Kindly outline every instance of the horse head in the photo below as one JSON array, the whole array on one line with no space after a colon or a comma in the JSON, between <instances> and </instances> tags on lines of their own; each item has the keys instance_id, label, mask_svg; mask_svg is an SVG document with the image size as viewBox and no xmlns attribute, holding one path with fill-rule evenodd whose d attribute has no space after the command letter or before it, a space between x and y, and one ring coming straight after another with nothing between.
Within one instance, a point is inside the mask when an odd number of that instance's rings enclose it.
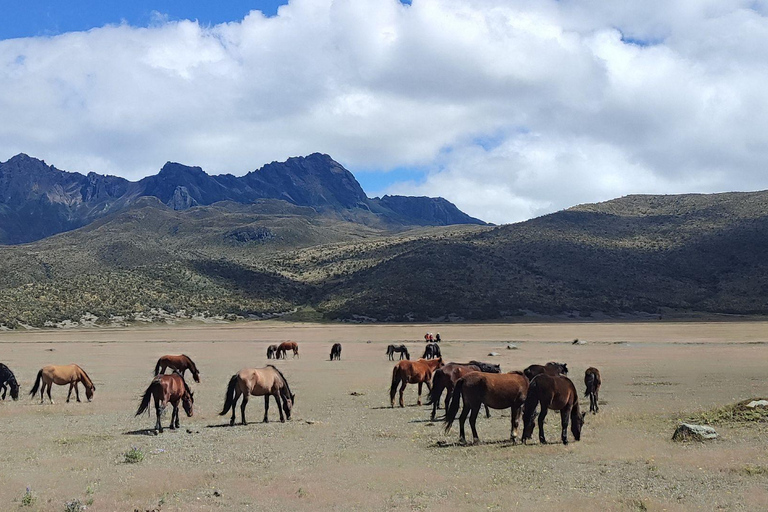
<instances>
[{"instance_id":1,"label":"horse head","mask_svg":"<svg viewBox=\"0 0 768 512\"><path fill-rule=\"evenodd\" d=\"M10 392L11 396L14 401L18 400L20 387L15 378L13 381L9 382L10 386Z\"/></svg>"},{"instance_id":2,"label":"horse head","mask_svg":"<svg viewBox=\"0 0 768 512\"><path fill-rule=\"evenodd\" d=\"M193 392L190 390L186 390L182 398L182 405L188 417L193 416L193 412L194 396Z\"/></svg>"},{"instance_id":3,"label":"horse head","mask_svg":"<svg viewBox=\"0 0 768 512\"><path fill-rule=\"evenodd\" d=\"M94 394L95 389L95 385L91 384L90 386L86 385L84 386L85 388L86 397L89 402L92 401Z\"/></svg>"},{"instance_id":4,"label":"horse head","mask_svg":"<svg viewBox=\"0 0 768 512\"><path fill-rule=\"evenodd\" d=\"M295 402L295 394L291 393L287 393L289 397L283 400L283 409L285 413L288 420L292 419L291 418L291 413L293 405Z\"/></svg>"},{"instance_id":5,"label":"horse head","mask_svg":"<svg viewBox=\"0 0 768 512\"><path fill-rule=\"evenodd\" d=\"M572 419L572 423L571 430L575 440L578 441L580 440L581 431L583 427L586 414L586 412L580 412Z\"/></svg>"}]
</instances>

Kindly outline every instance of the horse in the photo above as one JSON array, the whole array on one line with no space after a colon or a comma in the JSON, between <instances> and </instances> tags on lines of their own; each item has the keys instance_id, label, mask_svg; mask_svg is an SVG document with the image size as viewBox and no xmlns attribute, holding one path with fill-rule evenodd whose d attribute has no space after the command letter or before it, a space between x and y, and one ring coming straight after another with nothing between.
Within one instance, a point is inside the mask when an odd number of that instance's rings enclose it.
<instances>
[{"instance_id":1,"label":"horse","mask_svg":"<svg viewBox=\"0 0 768 512\"><path fill-rule=\"evenodd\" d=\"M182 377L187 369L191 371L194 381L200 383L199 373L195 364L187 355L182 354L180 355L165 355L158 359L154 371L155 376L165 372L166 368L171 368L179 372Z\"/></svg>"},{"instance_id":2,"label":"horse","mask_svg":"<svg viewBox=\"0 0 768 512\"><path fill-rule=\"evenodd\" d=\"M296 342L288 341L287 342L283 342L278 346L277 351L278 359L283 358L281 359L286 359L286 352L292 349L294 358L299 356L298 344Z\"/></svg>"},{"instance_id":3,"label":"horse","mask_svg":"<svg viewBox=\"0 0 768 512\"><path fill-rule=\"evenodd\" d=\"M422 359L432 359L442 357L441 353L440 348L437 344L433 343L428 343L425 348L424 356L423 354Z\"/></svg>"},{"instance_id":4,"label":"horse","mask_svg":"<svg viewBox=\"0 0 768 512\"><path fill-rule=\"evenodd\" d=\"M390 344L388 346L386 354L388 355L389 360L394 360L394 353L400 353L400 360L406 359L410 361L410 355L405 345L402 344L398 346Z\"/></svg>"},{"instance_id":5,"label":"horse","mask_svg":"<svg viewBox=\"0 0 768 512\"><path fill-rule=\"evenodd\" d=\"M543 426L545 418L549 409L560 411L562 428L561 437L563 444L568 444L567 430L570 416L571 424L571 430L575 440L579 442L586 412L581 414L578 401L578 394L573 383L569 378L562 375L554 375L543 373L538 375L531 380L524 408L524 423L523 442L531 438L534 427L534 421L537 405L541 405L541 411L538 416L539 439L542 444L546 444Z\"/></svg>"},{"instance_id":6,"label":"horse","mask_svg":"<svg viewBox=\"0 0 768 512\"><path fill-rule=\"evenodd\" d=\"M480 368L480 371L488 373L501 373L500 364L494 364L482 362L474 360L470 360L468 364L476 366Z\"/></svg>"},{"instance_id":7,"label":"horse","mask_svg":"<svg viewBox=\"0 0 768 512\"><path fill-rule=\"evenodd\" d=\"M274 344L267 347L267 359L276 359L277 357L277 353L278 345Z\"/></svg>"},{"instance_id":8,"label":"horse","mask_svg":"<svg viewBox=\"0 0 768 512\"><path fill-rule=\"evenodd\" d=\"M451 362L435 371L432 381L432 388L429 396L428 405L433 405L431 416L431 420L435 419L436 413L443 390L447 390L445 404L445 409L448 409L451 396L456 382L467 374L474 371L484 371L492 373L500 373L500 369L499 365L490 365L486 364L482 367L471 363L467 364L455 363ZM488 408L486 405L486 416L491 417Z\"/></svg>"},{"instance_id":9,"label":"horse","mask_svg":"<svg viewBox=\"0 0 768 512\"><path fill-rule=\"evenodd\" d=\"M535 364L528 367L523 371L526 377L530 380L539 374L546 373L552 375L567 375L568 371L566 363L549 362L545 365L541 365Z\"/></svg>"},{"instance_id":10,"label":"horse","mask_svg":"<svg viewBox=\"0 0 768 512\"><path fill-rule=\"evenodd\" d=\"M330 359L332 362L335 358L335 360L339 360L341 359L341 355L342 347L340 343L334 343L331 349L330 355Z\"/></svg>"},{"instance_id":11,"label":"horse","mask_svg":"<svg viewBox=\"0 0 768 512\"><path fill-rule=\"evenodd\" d=\"M400 407L404 407L403 396L404 390L407 384L418 384L418 396L417 405L421 405L422 384L426 384L430 393L432 387L430 382L434 371L443 366L442 358L428 360L422 359L415 361L400 361L393 367L392 379L390 391L391 407L394 407L394 402L398 384L402 383L399 392L399 403Z\"/></svg>"},{"instance_id":12,"label":"horse","mask_svg":"<svg viewBox=\"0 0 768 512\"><path fill-rule=\"evenodd\" d=\"M224 407L220 415L225 415L231 408L232 412L230 426L234 425L237 401L242 394L241 412L242 424L247 425L245 411L249 396L265 396L264 424L268 422L269 397L274 396L277 403L281 422L285 422L285 416L290 421L292 408L295 403L295 396L291 391L288 383L283 374L274 365L268 365L264 368L252 369L243 369L231 377L226 391ZM282 398L282 409L279 405Z\"/></svg>"},{"instance_id":13,"label":"horse","mask_svg":"<svg viewBox=\"0 0 768 512\"><path fill-rule=\"evenodd\" d=\"M61 366L53 365L45 366L38 372L35 383L29 395L34 396L40 388L41 403L43 403L43 395L47 386L47 394L51 404L55 403L51 396L51 390L52 384L63 385L70 384L67 400L69 403L73 387L75 391L77 402L80 402L78 383L82 382L85 389L86 396L89 403L92 399L95 391L95 386L84 370L75 364ZM42 380L42 388L40 385Z\"/></svg>"},{"instance_id":14,"label":"horse","mask_svg":"<svg viewBox=\"0 0 768 512\"><path fill-rule=\"evenodd\" d=\"M0 363L0 389L2 389L2 400L5 400L8 388L10 388L11 397L14 401L18 400L20 387L12 371L4 364Z\"/></svg>"},{"instance_id":15,"label":"horse","mask_svg":"<svg viewBox=\"0 0 768 512\"><path fill-rule=\"evenodd\" d=\"M479 439L476 428L476 419L482 404L495 409L502 409L511 408L511 431L510 438L513 444L517 444L517 435L520 421L521 409L526 401L529 385L528 379L520 372L513 372L502 374L493 374L481 372L471 372L457 381L452 395L450 404L445 417L445 433L449 432L458 412L460 402L463 398L464 406L460 416L460 443L466 443L464 426L468 414L473 437L473 443L477 443Z\"/></svg>"},{"instance_id":16,"label":"horse","mask_svg":"<svg viewBox=\"0 0 768 512\"><path fill-rule=\"evenodd\" d=\"M591 367L585 371L585 376L584 380L586 388L585 397L589 397L590 401L590 412L596 414L599 412L598 399L599 390L601 386L601 375L598 369Z\"/></svg>"},{"instance_id":17,"label":"horse","mask_svg":"<svg viewBox=\"0 0 768 512\"><path fill-rule=\"evenodd\" d=\"M155 376L145 392L136 413L136 417L148 410L150 399L154 398L156 414L157 418L155 428L160 434L164 431L161 423L161 417L168 403L173 407L169 429L173 430L179 428L179 402L180 400L188 417L193 416L193 409L194 397L192 392L180 372L176 371L168 375L162 374Z\"/></svg>"}]
</instances>

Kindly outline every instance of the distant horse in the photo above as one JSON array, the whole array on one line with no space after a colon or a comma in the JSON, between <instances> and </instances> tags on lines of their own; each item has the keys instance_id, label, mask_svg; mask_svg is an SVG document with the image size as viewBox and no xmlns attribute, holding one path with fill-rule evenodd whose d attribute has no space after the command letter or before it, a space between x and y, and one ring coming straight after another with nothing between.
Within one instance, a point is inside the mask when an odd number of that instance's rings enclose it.
<instances>
[{"instance_id":1,"label":"distant horse","mask_svg":"<svg viewBox=\"0 0 768 512\"><path fill-rule=\"evenodd\" d=\"M432 381L432 388L430 392L428 404L433 406L431 416L431 420L435 419L436 413L443 390L447 390L445 402L445 409L448 409L451 396L456 382L469 373L475 371L486 371L492 373L500 373L500 369L499 365L489 365L485 363L483 367L473 364L463 364L451 362L435 371ZM486 416L490 417L488 408L486 405Z\"/></svg>"},{"instance_id":2,"label":"distant horse","mask_svg":"<svg viewBox=\"0 0 768 512\"><path fill-rule=\"evenodd\" d=\"M70 401L71 393L74 388L77 401L80 402L78 383L82 382L85 389L86 396L89 403L92 399L95 391L95 386L84 370L75 364L61 366L53 365L45 366L38 372L35 383L30 393L33 397L40 389L41 403L43 403L43 396L47 386L47 394L51 404L55 403L51 396L51 390L52 384L63 385L69 384L70 386L66 402Z\"/></svg>"},{"instance_id":3,"label":"distant horse","mask_svg":"<svg viewBox=\"0 0 768 512\"><path fill-rule=\"evenodd\" d=\"M289 341L287 342L283 342L278 346L277 351L278 359L286 359L286 352L292 349L294 358L299 356L298 344L295 342Z\"/></svg>"},{"instance_id":4,"label":"distant horse","mask_svg":"<svg viewBox=\"0 0 768 512\"><path fill-rule=\"evenodd\" d=\"M400 353L400 360L406 359L410 361L410 355L405 345L402 344L398 346L390 344L388 345L386 354L388 355L389 360L394 360L394 353Z\"/></svg>"},{"instance_id":5,"label":"distant horse","mask_svg":"<svg viewBox=\"0 0 768 512\"><path fill-rule=\"evenodd\" d=\"M474 360L470 360L468 364L478 366L482 372L491 373L501 373L500 364L494 364L482 362Z\"/></svg>"},{"instance_id":6,"label":"distant horse","mask_svg":"<svg viewBox=\"0 0 768 512\"><path fill-rule=\"evenodd\" d=\"M11 396L14 401L18 400L20 387L12 371L4 364L0 363L0 389L2 389L2 400L5 400L8 388L9 386Z\"/></svg>"},{"instance_id":7,"label":"distant horse","mask_svg":"<svg viewBox=\"0 0 768 512\"><path fill-rule=\"evenodd\" d=\"M425 348L424 354L421 358L427 359L431 359L438 358L442 357L441 353L440 348L436 343L428 343Z\"/></svg>"},{"instance_id":8,"label":"distant horse","mask_svg":"<svg viewBox=\"0 0 768 512\"><path fill-rule=\"evenodd\" d=\"M590 411L594 414L599 413L598 396L601 385L601 376L599 370L593 367L589 367L585 372L584 382L586 387L585 396L590 398Z\"/></svg>"},{"instance_id":9,"label":"distant horse","mask_svg":"<svg viewBox=\"0 0 768 512\"><path fill-rule=\"evenodd\" d=\"M528 367L523 371L526 377L530 380L534 378L537 375L544 373L552 375L567 375L568 371L566 363L549 362L545 365L541 365L535 364Z\"/></svg>"},{"instance_id":10,"label":"distant horse","mask_svg":"<svg viewBox=\"0 0 768 512\"><path fill-rule=\"evenodd\" d=\"M183 355L165 355L158 359L155 367L154 374L157 375L164 373L167 367L179 372L182 377L187 369L191 371L194 381L198 383L200 382L199 373L195 364L187 355L181 354Z\"/></svg>"},{"instance_id":11,"label":"distant horse","mask_svg":"<svg viewBox=\"0 0 768 512\"><path fill-rule=\"evenodd\" d=\"M493 374L481 372L471 372L457 381L452 395L450 404L445 417L445 429L446 433L450 430L459 408L460 402L463 398L464 406L460 416L460 443L466 443L464 426L468 414L474 443L479 441L476 426L476 419L482 404L495 409L511 408L511 431L510 438L515 445L517 441L517 436L522 408L526 400L529 386L528 379L520 372L513 372L502 374Z\"/></svg>"},{"instance_id":12,"label":"distant horse","mask_svg":"<svg viewBox=\"0 0 768 512\"><path fill-rule=\"evenodd\" d=\"M336 343L332 346L330 354L330 359L332 362L335 358L335 360L339 360L341 359L341 355L342 347L340 343Z\"/></svg>"},{"instance_id":13,"label":"distant horse","mask_svg":"<svg viewBox=\"0 0 768 512\"><path fill-rule=\"evenodd\" d=\"M278 345L274 344L267 347L267 358L270 359L276 359L277 357L277 353Z\"/></svg>"},{"instance_id":14,"label":"distant horse","mask_svg":"<svg viewBox=\"0 0 768 512\"><path fill-rule=\"evenodd\" d=\"M418 396L417 405L421 405L422 384L426 384L429 391L431 392L431 381L433 373L436 369L443 366L442 358L428 360L422 359L415 361L400 361L393 367L392 379L390 391L391 403L391 407L394 407L394 402L398 384L402 383L399 392L399 403L400 407L404 407L403 394L407 384L418 384Z\"/></svg>"},{"instance_id":15,"label":"distant horse","mask_svg":"<svg viewBox=\"0 0 768 512\"><path fill-rule=\"evenodd\" d=\"M562 375L552 375L543 373L536 376L530 383L528 394L525 404L523 441L530 439L534 428L534 421L537 405L541 405L541 411L538 416L539 439L542 444L546 444L544 432L544 421L549 409L560 411L562 428L561 437L563 444L568 444L567 430L570 416L572 433L576 441L580 440L581 431L583 426L585 413L580 412L577 392L573 383L569 378Z\"/></svg>"},{"instance_id":16,"label":"distant horse","mask_svg":"<svg viewBox=\"0 0 768 512\"><path fill-rule=\"evenodd\" d=\"M231 408L232 412L230 425L234 425L235 421L236 407L237 402L242 394L241 412L242 424L247 425L245 411L249 396L265 396L265 409L263 422L268 422L269 399L270 395L275 397L280 415L280 421L285 422L284 413L290 421L292 408L295 403L295 395L291 391L287 381L279 369L272 365L268 365L263 368L241 370L230 379L226 392L224 407L220 415L225 415ZM282 410L280 405L282 399Z\"/></svg>"},{"instance_id":17,"label":"distant horse","mask_svg":"<svg viewBox=\"0 0 768 512\"><path fill-rule=\"evenodd\" d=\"M173 430L179 428L179 402L180 400L188 417L193 416L193 406L194 400L193 393L179 372L175 371L169 375L163 374L157 375L146 389L136 413L136 417L148 410L150 399L154 398L156 414L156 421L155 430L162 433L161 417L168 403L173 407L169 429Z\"/></svg>"}]
</instances>

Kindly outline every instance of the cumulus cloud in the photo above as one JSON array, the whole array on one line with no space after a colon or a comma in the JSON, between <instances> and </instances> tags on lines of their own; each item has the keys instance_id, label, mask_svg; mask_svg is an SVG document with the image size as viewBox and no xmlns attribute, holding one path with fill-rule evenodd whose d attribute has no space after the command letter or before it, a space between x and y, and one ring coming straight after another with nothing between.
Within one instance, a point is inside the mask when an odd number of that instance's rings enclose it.
<instances>
[{"instance_id":1,"label":"cumulus cloud","mask_svg":"<svg viewBox=\"0 0 768 512\"><path fill-rule=\"evenodd\" d=\"M424 181L397 183L382 192L445 196L470 214L498 223L520 220L575 204L633 193L667 193L768 188L768 116L764 84L768 82L768 2L727 0L604 2L596 0L413 0L411 7L394 0L293 0L270 19L255 10L241 21L204 28L191 21L168 21L158 14L150 27L110 26L54 37L0 40L0 158L24 151L68 170L107 172L135 179L154 172L168 159L203 166L207 171L241 174L270 161L317 151L328 153L352 170L383 171L414 166L428 170Z\"/></svg>"}]
</instances>

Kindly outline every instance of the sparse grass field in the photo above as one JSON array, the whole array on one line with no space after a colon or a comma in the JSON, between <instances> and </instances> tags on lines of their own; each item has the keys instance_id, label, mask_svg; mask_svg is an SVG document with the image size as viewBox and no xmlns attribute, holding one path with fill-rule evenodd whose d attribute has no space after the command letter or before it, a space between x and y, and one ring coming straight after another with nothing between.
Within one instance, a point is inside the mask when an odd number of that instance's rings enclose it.
<instances>
[{"instance_id":1,"label":"sparse grass field","mask_svg":"<svg viewBox=\"0 0 768 512\"><path fill-rule=\"evenodd\" d=\"M54 388L55 405L41 405L30 397L0 403L0 510L62 511L72 502L96 511L295 510L500 510L531 509L610 510L755 510L768 508L768 422L732 420L717 410L748 398L767 397L768 324L759 322L727 323L645 323L428 325L323 325L265 322L216 325L0 333L0 360L13 369L27 394L38 369L46 364L78 362L98 386L93 403L65 403L66 387ZM509 446L509 417L507 411L478 419L481 446L457 446L458 429L444 435L441 424L428 422L428 407L389 408L388 387L392 364L384 354L387 343L408 343L412 354L421 354L425 330L442 333L445 360L479 359L499 362L506 371L552 360L567 362L578 390L583 391L583 370L591 364L603 373L601 414L588 417L581 443ZM270 405L271 424L261 424L264 400L253 398L248 407L250 425L230 428L219 415L228 378L243 366L264 366L266 345L287 339L299 341L302 358L277 362L298 397L292 421L280 425L274 402ZM203 383L195 385L195 417L181 416L181 431L148 436L154 418L133 416L158 356L185 352L199 364ZM676 444L670 440L678 418L714 417L723 439L707 444ZM550 441L558 440L559 416L549 415L547 425ZM328 362L330 346L337 341L343 344L342 361ZM408 386L406 404L416 403L415 387ZM505 350L506 342L516 342L518 350ZM574 337L588 344L573 347Z\"/></svg>"}]
</instances>

